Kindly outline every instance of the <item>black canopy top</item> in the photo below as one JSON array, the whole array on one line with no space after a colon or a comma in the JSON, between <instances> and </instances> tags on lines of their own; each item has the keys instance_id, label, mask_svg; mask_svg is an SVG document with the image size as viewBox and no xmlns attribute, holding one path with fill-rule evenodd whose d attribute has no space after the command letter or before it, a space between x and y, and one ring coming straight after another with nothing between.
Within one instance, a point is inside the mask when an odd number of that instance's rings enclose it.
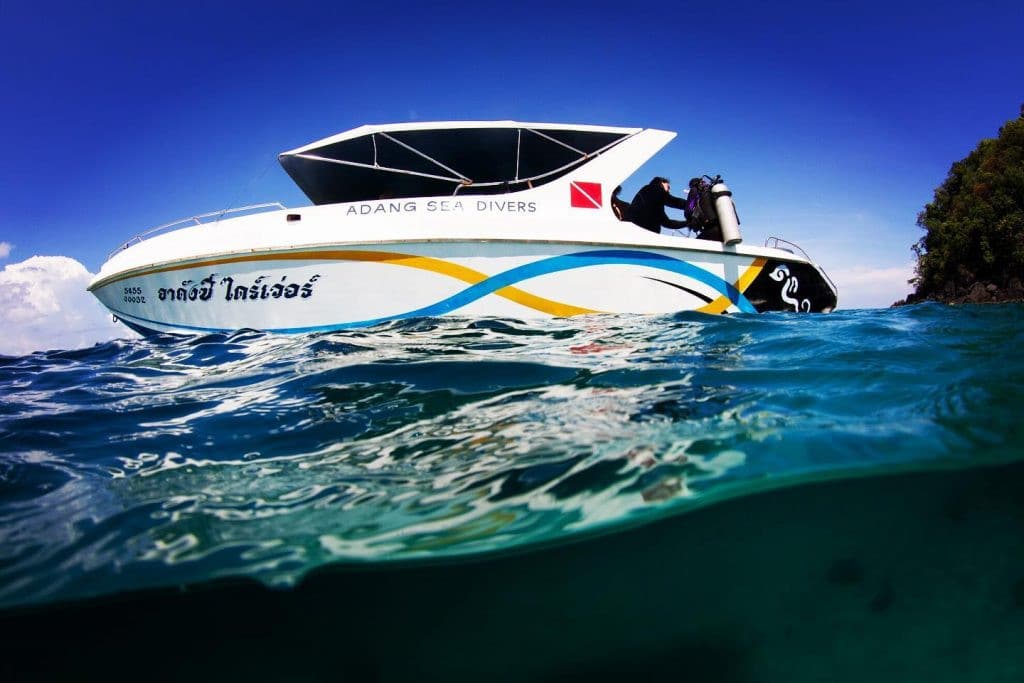
<instances>
[{"instance_id":1,"label":"black canopy top","mask_svg":"<svg viewBox=\"0 0 1024 683\"><path fill-rule=\"evenodd\" d=\"M280 155L279 160L286 171L315 205L383 199L522 191L551 181L573 170L633 134L640 129L504 122L482 123L449 123L436 124L401 124L394 126L365 126Z\"/></svg>"}]
</instances>

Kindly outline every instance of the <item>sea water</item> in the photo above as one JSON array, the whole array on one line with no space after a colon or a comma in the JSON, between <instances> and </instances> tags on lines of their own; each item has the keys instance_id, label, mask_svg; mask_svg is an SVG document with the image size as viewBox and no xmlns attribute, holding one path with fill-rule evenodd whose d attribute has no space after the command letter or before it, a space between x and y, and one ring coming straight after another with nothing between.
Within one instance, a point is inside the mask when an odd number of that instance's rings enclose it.
<instances>
[{"instance_id":1,"label":"sea water","mask_svg":"<svg viewBox=\"0 0 1024 683\"><path fill-rule=\"evenodd\" d=\"M229 644L168 675L297 673L303 665L255 655L231 637L260 625L264 653L289 646L325 675L351 673L355 678L590 679L611 673L690 672L689 680L884 680L1014 680L1024 679L1024 305L946 307L927 305L828 314L598 316L540 321L453 318L419 319L330 334L278 336L252 331L187 338L124 339L86 348L0 358L0 615L23 632L22 647L41 647L37 641L88 642L92 615L118 609L122 641L143 638L131 625L149 617L148 633L183 639L231 616L215 636ZM81 662L26 652L7 660L14 672L80 669ZM306 649L312 642L346 655L320 661ZM230 670L213 663L230 650Z\"/></svg>"}]
</instances>

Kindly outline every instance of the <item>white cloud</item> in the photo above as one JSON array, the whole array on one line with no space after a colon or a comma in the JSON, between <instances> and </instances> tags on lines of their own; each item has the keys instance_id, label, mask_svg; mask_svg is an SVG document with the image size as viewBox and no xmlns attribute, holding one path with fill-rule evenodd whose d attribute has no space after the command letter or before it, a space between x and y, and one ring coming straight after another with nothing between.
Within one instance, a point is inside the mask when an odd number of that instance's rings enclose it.
<instances>
[{"instance_id":1,"label":"white cloud","mask_svg":"<svg viewBox=\"0 0 1024 683\"><path fill-rule=\"evenodd\" d=\"M901 265L884 267L853 266L828 271L839 290L839 308L844 309L873 308L885 308L897 301L905 298L914 289L907 281L914 276L914 262L909 262Z\"/></svg>"},{"instance_id":2,"label":"white cloud","mask_svg":"<svg viewBox=\"0 0 1024 683\"><path fill-rule=\"evenodd\" d=\"M0 241L0 260L8 257L14 246L9 243L4 241Z\"/></svg>"},{"instance_id":3,"label":"white cloud","mask_svg":"<svg viewBox=\"0 0 1024 683\"><path fill-rule=\"evenodd\" d=\"M81 348L112 339L136 336L123 326L113 323L110 315L85 288L93 276L79 261L63 256L34 256L22 262L7 265L0 274L0 355L23 355L37 350Z\"/></svg>"}]
</instances>

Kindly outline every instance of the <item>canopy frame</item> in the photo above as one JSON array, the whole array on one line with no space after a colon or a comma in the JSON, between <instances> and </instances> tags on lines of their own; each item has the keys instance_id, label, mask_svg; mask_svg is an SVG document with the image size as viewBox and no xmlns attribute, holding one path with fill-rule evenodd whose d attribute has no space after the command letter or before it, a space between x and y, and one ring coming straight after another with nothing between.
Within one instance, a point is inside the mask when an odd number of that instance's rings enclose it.
<instances>
[{"instance_id":1,"label":"canopy frame","mask_svg":"<svg viewBox=\"0 0 1024 683\"><path fill-rule=\"evenodd\" d=\"M287 157L316 162L402 175L452 184L451 195L455 196L465 188L484 189L516 186L516 190L531 188L601 155L641 131L637 130L611 129L607 131L580 129L570 126L560 129L547 129L584 133L600 133L617 134L616 138L594 150L588 152L529 125L516 125L516 142L514 172L513 177L496 180L478 180L437 158L383 130L374 130L367 135L372 143L373 163L331 157L315 153L317 148L309 146L293 152L282 154L282 161ZM523 135L524 131L567 150L577 156L568 162L524 177L520 177L523 161ZM381 164L378 143L378 136L423 159L440 171L435 173ZM495 125L494 129L508 129L513 126ZM333 141L321 146L330 146ZM353 140L363 136L347 138ZM440 128L436 130L451 130Z\"/></svg>"}]
</instances>

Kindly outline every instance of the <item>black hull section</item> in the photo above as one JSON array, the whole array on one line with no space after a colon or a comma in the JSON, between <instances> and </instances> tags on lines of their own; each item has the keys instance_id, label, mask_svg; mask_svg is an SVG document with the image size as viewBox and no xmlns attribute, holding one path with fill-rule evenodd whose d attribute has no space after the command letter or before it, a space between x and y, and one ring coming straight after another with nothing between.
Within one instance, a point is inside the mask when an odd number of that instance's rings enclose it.
<instances>
[{"instance_id":1,"label":"black hull section","mask_svg":"<svg viewBox=\"0 0 1024 683\"><path fill-rule=\"evenodd\" d=\"M744 292L745 296L759 312L783 311L806 312L831 312L837 305L837 295L832 286L817 268L807 263L769 260L754 281Z\"/></svg>"}]
</instances>

